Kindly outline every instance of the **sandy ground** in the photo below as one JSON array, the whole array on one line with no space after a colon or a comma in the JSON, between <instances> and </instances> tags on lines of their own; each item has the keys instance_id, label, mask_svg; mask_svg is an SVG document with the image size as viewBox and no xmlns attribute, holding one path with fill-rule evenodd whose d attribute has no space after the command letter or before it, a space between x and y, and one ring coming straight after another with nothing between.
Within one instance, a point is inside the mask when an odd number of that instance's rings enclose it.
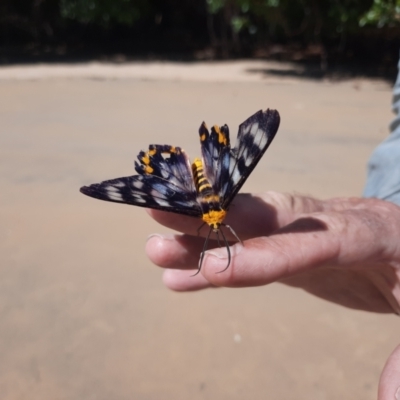
<instances>
[{"instance_id":1,"label":"sandy ground","mask_svg":"<svg viewBox=\"0 0 400 400\"><path fill-rule=\"evenodd\" d=\"M0 400L63 400L186 399L375 400L379 374L388 355L399 342L399 318L389 315L377 315L345 309L278 284L253 289L224 289L185 294L170 293L161 283L161 271L147 260L143 250L146 237L153 232L167 232L151 220L143 209L96 201L78 193L81 185L133 174L133 161L138 151L151 143L182 145L192 157L199 154L197 129L203 119L210 125L228 123L234 133L238 124L260 108L278 108L283 121L276 139L245 186L244 191L276 190L309 194L323 198L360 195L365 178L365 164L374 146L386 136L390 119L391 87L383 81L359 80L336 82L297 79L294 66L260 62L239 63L99 65L0 68L0 205L0 245L2 262L0 272Z\"/></svg>"}]
</instances>

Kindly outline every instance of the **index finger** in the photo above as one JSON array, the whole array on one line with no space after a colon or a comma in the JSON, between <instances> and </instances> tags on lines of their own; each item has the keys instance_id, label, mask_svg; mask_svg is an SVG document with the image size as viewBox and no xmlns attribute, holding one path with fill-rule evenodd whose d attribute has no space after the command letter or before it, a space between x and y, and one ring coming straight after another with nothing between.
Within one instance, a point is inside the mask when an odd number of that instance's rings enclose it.
<instances>
[{"instance_id":1,"label":"index finger","mask_svg":"<svg viewBox=\"0 0 400 400\"><path fill-rule=\"evenodd\" d=\"M299 196L294 196L270 191L264 194L255 195L251 194L238 194L229 209L224 224L231 226L241 240L245 240L255 237L268 235L280 228L290 223L294 220L301 214L305 212L321 211L321 202L310 198ZM202 224L202 220L197 218L149 209L148 213L160 224L183 233L195 236L198 235L205 237L208 233L208 229L198 230ZM228 240L236 241L236 239L229 230L225 231Z\"/></svg>"}]
</instances>

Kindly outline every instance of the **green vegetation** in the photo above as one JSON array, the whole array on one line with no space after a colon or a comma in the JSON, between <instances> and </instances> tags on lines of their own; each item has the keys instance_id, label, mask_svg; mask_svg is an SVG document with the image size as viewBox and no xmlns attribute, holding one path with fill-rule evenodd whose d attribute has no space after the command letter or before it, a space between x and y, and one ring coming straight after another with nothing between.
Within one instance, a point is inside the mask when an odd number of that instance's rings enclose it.
<instances>
[{"instance_id":1,"label":"green vegetation","mask_svg":"<svg viewBox=\"0 0 400 400\"><path fill-rule=\"evenodd\" d=\"M270 56L277 53L277 46L286 48L289 53L313 54L321 59L334 58L358 58L362 53L364 58L369 52L371 57L384 58L382 50L393 54L400 45L400 0L34 0L3 0L0 4L0 50L6 51L17 48L26 49L60 48L61 44L66 49L90 49L99 53L119 52L139 55L147 52L193 54L203 51L209 57L256 56Z\"/></svg>"},{"instance_id":2,"label":"green vegetation","mask_svg":"<svg viewBox=\"0 0 400 400\"><path fill-rule=\"evenodd\" d=\"M361 26L368 24L373 24L380 28L387 26L392 27L400 23L400 0L385 1L379 0L374 0L373 4L367 12L362 16L359 21Z\"/></svg>"},{"instance_id":3,"label":"green vegetation","mask_svg":"<svg viewBox=\"0 0 400 400\"><path fill-rule=\"evenodd\" d=\"M111 23L117 24L132 25L148 12L150 2L143 0L139 1L135 0L60 0L60 13L63 18L74 20L84 24L92 23L93 24L99 24L106 27Z\"/></svg>"}]
</instances>

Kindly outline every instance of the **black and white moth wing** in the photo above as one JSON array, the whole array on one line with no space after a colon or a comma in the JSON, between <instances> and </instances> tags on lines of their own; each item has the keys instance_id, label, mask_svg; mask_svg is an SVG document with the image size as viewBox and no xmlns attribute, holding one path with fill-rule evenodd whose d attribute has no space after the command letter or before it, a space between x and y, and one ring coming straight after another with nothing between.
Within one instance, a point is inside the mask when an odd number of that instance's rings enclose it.
<instances>
[{"instance_id":1,"label":"black and white moth wing","mask_svg":"<svg viewBox=\"0 0 400 400\"><path fill-rule=\"evenodd\" d=\"M221 151L219 164L218 183L219 194L223 209L227 209L230 204L253 170L273 140L280 124L280 117L278 111L268 109L265 111L261 110L250 117L239 126L237 138L235 147L231 149L225 148Z\"/></svg>"},{"instance_id":2,"label":"black and white moth wing","mask_svg":"<svg viewBox=\"0 0 400 400\"><path fill-rule=\"evenodd\" d=\"M151 175L134 175L136 176L123 177L105 181L87 186L83 186L80 190L85 195L102 200L112 202L121 203L170 212L197 217L201 217L202 213L199 205L195 197L192 192L186 191L167 180Z\"/></svg>"},{"instance_id":3,"label":"black and white moth wing","mask_svg":"<svg viewBox=\"0 0 400 400\"><path fill-rule=\"evenodd\" d=\"M219 193L220 185L220 179L219 175L221 171L220 166L225 153L229 153L230 147L229 129L226 124L220 127L216 126L216 125L211 128L210 132L203 121L199 129L201 147L202 159L205 174L215 193Z\"/></svg>"},{"instance_id":4,"label":"black and white moth wing","mask_svg":"<svg viewBox=\"0 0 400 400\"><path fill-rule=\"evenodd\" d=\"M194 183L192 170L190 161L186 153L179 147L175 147L168 145L150 145L147 153L141 151L138 156L139 163L135 161L135 168L138 173L145 176L149 175L156 176L171 183L185 191L193 193L194 197L196 194L196 189Z\"/></svg>"},{"instance_id":5,"label":"black and white moth wing","mask_svg":"<svg viewBox=\"0 0 400 400\"><path fill-rule=\"evenodd\" d=\"M197 195L194 183L190 162L185 152L181 148L167 145L150 145L147 153L141 151L138 156L139 163L135 162L135 168L139 175L118 178L82 187L80 191L84 194L101 200L126 204L155 209L198 217L202 215L200 207L197 201Z\"/></svg>"}]
</instances>

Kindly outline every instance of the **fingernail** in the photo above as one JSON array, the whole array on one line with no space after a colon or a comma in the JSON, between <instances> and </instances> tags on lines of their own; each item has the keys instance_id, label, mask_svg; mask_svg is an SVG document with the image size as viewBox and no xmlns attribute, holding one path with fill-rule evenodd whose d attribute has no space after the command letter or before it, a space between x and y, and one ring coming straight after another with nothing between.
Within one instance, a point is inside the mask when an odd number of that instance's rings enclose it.
<instances>
[{"instance_id":1,"label":"fingernail","mask_svg":"<svg viewBox=\"0 0 400 400\"><path fill-rule=\"evenodd\" d=\"M228 252L226 247L222 247L224 248L218 248L205 251L207 255L211 255L216 257L220 259L227 259L228 257ZM229 248L230 249L231 257L233 257L239 254L242 250L243 246L239 243L234 245Z\"/></svg>"},{"instance_id":2,"label":"fingernail","mask_svg":"<svg viewBox=\"0 0 400 400\"><path fill-rule=\"evenodd\" d=\"M155 234L151 234L147 237L146 242L150 240L150 239L154 237L164 240L173 240L175 237L175 235L171 234L163 234L153 233Z\"/></svg>"},{"instance_id":3,"label":"fingernail","mask_svg":"<svg viewBox=\"0 0 400 400\"><path fill-rule=\"evenodd\" d=\"M395 398L396 400L400 400L400 387L398 387L395 394Z\"/></svg>"}]
</instances>

